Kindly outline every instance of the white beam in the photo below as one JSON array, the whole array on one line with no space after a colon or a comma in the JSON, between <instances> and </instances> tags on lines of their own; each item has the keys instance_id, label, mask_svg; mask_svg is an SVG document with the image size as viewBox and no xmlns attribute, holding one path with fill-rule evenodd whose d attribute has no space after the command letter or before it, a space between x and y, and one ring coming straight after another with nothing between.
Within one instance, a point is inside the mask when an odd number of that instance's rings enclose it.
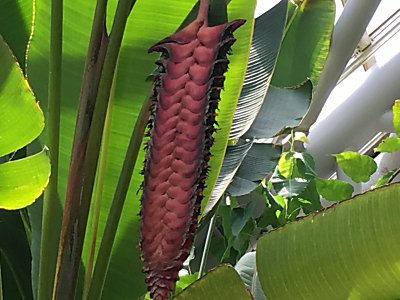
<instances>
[{"instance_id":1,"label":"white beam","mask_svg":"<svg viewBox=\"0 0 400 300\"><path fill-rule=\"evenodd\" d=\"M381 67L376 66L368 71L368 77L364 83L347 99L324 119L320 121L311 128L309 136L310 145L307 145L307 150L315 157L317 172L320 176L327 177L336 171L335 161L331 154L338 153L347 150L352 150L357 151L371 138L381 131L394 131L389 126L390 111L393 104L394 100L400 98L400 85L398 81L400 74L400 53L395 56L387 63Z\"/></svg>"},{"instance_id":2,"label":"white beam","mask_svg":"<svg viewBox=\"0 0 400 300\"><path fill-rule=\"evenodd\" d=\"M350 0L347 3L334 28L330 50L324 69L314 93L311 106L309 110L299 126L299 130L307 132L312 124L314 124L332 90L336 85L348 62L357 46L381 0Z\"/></svg>"}]
</instances>

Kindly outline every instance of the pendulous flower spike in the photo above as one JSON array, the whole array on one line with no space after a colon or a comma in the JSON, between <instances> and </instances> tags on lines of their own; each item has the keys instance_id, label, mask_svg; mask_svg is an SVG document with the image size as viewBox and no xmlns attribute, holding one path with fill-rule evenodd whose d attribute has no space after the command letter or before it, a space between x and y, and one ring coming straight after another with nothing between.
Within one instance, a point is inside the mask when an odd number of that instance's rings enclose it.
<instances>
[{"instance_id":1,"label":"pendulous flower spike","mask_svg":"<svg viewBox=\"0 0 400 300\"><path fill-rule=\"evenodd\" d=\"M235 20L231 22L211 27L208 26L208 0L201 0L197 18L186 27L150 47L149 52L157 51L161 53L161 58L155 63L159 66L157 73L153 75L153 93L154 105L151 109L151 116L148 128L150 139L147 145L147 152L144 165L144 174L143 191L141 199L141 257L144 263L143 271L146 275L146 282L152 298L156 300L168 300L178 278L178 273L189 253L193 240L209 167L208 162L211 156L210 149L214 141L213 137L216 113L221 90L225 79L223 75L228 67L227 55L235 39L231 33L243 24L246 20Z\"/></svg>"}]
</instances>

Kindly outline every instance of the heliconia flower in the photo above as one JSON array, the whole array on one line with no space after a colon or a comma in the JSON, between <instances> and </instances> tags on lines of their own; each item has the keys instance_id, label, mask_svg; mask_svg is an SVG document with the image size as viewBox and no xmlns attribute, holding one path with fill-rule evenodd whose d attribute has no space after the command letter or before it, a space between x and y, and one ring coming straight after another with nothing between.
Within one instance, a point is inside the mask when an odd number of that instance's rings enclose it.
<instances>
[{"instance_id":1,"label":"heliconia flower","mask_svg":"<svg viewBox=\"0 0 400 300\"><path fill-rule=\"evenodd\" d=\"M148 52L161 52L161 58L156 62L159 66L158 74L154 76L152 116L149 125L149 136L144 171L141 217L141 256L144 263L143 270L146 274L146 282L152 298L156 300L168 300L178 278L178 273L188 255L193 241L207 174L214 129L216 111L228 64L227 54L235 40L232 33L246 21L238 20L212 27L208 27L208 0L201 0L197 18L186 27L152 46Z\"/></svg>"}]
</instances>

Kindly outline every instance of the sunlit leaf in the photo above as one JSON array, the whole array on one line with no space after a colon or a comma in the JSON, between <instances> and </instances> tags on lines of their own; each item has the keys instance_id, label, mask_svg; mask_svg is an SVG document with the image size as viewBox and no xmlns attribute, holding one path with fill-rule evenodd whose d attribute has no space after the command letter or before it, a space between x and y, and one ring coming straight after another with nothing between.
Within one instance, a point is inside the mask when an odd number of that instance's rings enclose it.
<instances>
[{"instance_id":1,"label":"sunlit leaf","mask_svg":"<svg viewBox=\"0 0 400 300\"><path fill-rule=\"evenodd\" d=\"M338 164L342 169L346 175L350 177L354 182L367 182L372 174L376 171L377 165L375 161L370 157L366 155L359 154L358 152L346 151L348 152L343 152L339 154L335 154L336 160Z\"/></svg>"},{"instance_id":2,"label":"sunlit leaf","mask_svg":"<svg viewBox=\"0 0 400 300\"><path fill-rule=\"evenodd\" d=\"M208 273L203 277L189 286L183 291L173 298L177 300L202 300L207 299L220 300L224 300L228 299L233 300L251 300L251 297L237 272L233 268L226 265L222 265ZM223 282L223 288L221 285Z\"/></svg>"},{"instance_id":3,"label":"sunlit leaf","mask_svg":"<svg viewBox=\"0 0 400 300\"><path fill-rule=\"evenodd\" d=\"M395 173L397 171L395 170L391 171L390 171L380 177L377 181L374 187L379 187L388 183L389 183L389 181Z\"/></svg>"},{"instance_id":4,"label":"sunlit leaf","mask_svg":"<svg viewBox=\"0 0 400 300\"><path fill-rule=\"evenodd\" d=\"M291 178L293 175L293 171L295 167L296 161L294 157L293 156L294 153L292 152L283 152L278 162L278 168L279 172L283 177L287 178Z\"/></svg>"},{"instance_id":5,"label":"sunlit leaf","mask_svg":"<svg viewBox=\"0 0 400 300\"><path fill-rule=\"evenodd\" d=\"M375 152L387 152L391 153L400 150L400 138L394 137L390 137L386 138L375 148L374 149Z\"/></svg>"},{"instance_id":6,"label":"sunlit leaf","mask_svg":"<svg viewBox=\"0 0 400 300\"><path fill-rule=\"evenodd\" d=\"M19 209L27 206L33 203L42 193L44 188L48 182L50 171L50 166L48 158L44 151L40 153L23 159L0 164L0 208L7 209Z\"/></svg>"},{"instance_id":7,"label":"sunlit leaf","mask_svg":"<svg viewBox=\"0 0 400 300\"><path fill-rule=\"evenodd\" d=\"M394 104L392 109L393 111L393 123L395 131L398 136L400 136L400 100L396 100Z\"/></svg>"},{"instance_id":8,"label":"sunlit leaf","mask_svg":"<svg viewBox=\"0 0 400 300\"><path fill-rule=\"evenodd\" d=\"M19 149L31 142L40 134L44 126L44 119L43 114L27 82L24 77L20 68L16 62L11 51L0 36L0 109L0 156L3 156Z\"/></svg>"},{"instance_id":9,"label":"sunlit leaf","mask_svg":"<svg viewBox=\"0 0 400 300\"><path fill-rule=\"evenodd\" d=\"M0 36L0 81L0 156L11 154L33 141L42 132L44 125L44 118L41 110L11 51ZM0 208L7 209L17 209L25 207L33 203L40 195L47 184L50 172L49 161L44 151L39 154L22 159L6 162L0 165Z\"/></svg>"},{"instance_id":10,"label":"sunlit leaf","mask_svg":"<svg viewBox=\"0 0 400 300\"><path fill-rule=\"evenodd\" d=\"M400 270L399 266L400 256L400 234L398 227L400 184L394 184L377 189L342 202L330 208L295 221L264 235L258 240L256 257L258 274L267 300L296 299L302 300L317 299L331 300L342 299L397 299L400 291Z\"/></svg>"}]
</instances>

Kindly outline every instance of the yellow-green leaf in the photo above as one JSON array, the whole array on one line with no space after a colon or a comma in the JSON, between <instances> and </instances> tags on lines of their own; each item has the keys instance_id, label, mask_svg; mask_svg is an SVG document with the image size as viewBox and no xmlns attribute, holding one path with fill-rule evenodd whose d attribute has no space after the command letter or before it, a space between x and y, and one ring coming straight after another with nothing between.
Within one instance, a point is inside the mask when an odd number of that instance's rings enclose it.
<instances>
[{"instance_id":1,"label":"yellow-green leaf","mask_svg":"<svg viewBox=\"0 0 400 300\"><path fill-rule=\"evenodd\" d=\"M350 151L346 151L348 152L343 152L339 154L335 154L336 160L338 164L342 169L346 175L350 177L354 182L367 182L372 174L376 171L377 165L375 161L370 156L359 154L361 153Z\"/></svg>"},{"instance_id":2,"label":"yellow-green leaf","mask_svg":"<svg viewBox=\"0 0 400 300\"><path fill-rule=\"evenodd\" d=\"M39 153L22 159L0 164L0 209L19 209L27 206L31 204L40 196L48 182L50 171L50 163L45 151Z\"/></svg>"}]
</instances>

